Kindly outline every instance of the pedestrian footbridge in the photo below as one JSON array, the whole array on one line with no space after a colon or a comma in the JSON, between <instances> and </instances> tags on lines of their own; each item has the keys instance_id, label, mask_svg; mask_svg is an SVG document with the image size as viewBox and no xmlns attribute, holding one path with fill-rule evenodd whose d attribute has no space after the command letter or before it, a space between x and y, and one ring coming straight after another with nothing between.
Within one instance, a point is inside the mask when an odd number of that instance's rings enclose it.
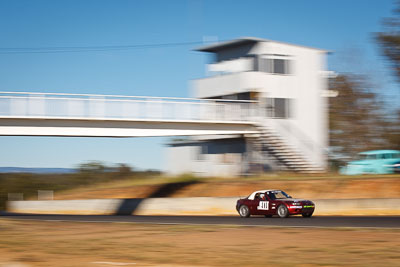
<instances>
[{"instance_id":1,"label":"pedestrian footbridge","mask_svg":"<svg viewBox=\"0 0 400 267\"><path fill-rule=\"evenodd\" d=\"M127 137L162 136L180 136L201 135L242 134L253 140L254 146L262 161L266 158L273 158L285 169L302 172L318 172L323 169L314 163L308 155L313 155L314 150L304 138L297 144L290 144L289 139L283 132L268 126L268 119L263 117L257 101L156 97L74 94L48 93L14 92L0 92L0 136L65 136L88 137ZM296 139L300 136L299 131L292 133ZM265 120L263 124L261 118Z\"/></svg>"},{"instance_id":2,"label":"pedestrian footbridge","mask_svg":"<svg viewBox=\"0 0 400 267\"><path fill-rule=\"evenodd\" d=\"M257 118L258 104L254 101L245 101L213 99L174 98L166 97L150 97L106 95L17 92L0 92L0 135L7 136L66 136L89 137L124 137L198 135L221 134L249 134L258 132L255 126Z\"/></svg>"}]
</instances>

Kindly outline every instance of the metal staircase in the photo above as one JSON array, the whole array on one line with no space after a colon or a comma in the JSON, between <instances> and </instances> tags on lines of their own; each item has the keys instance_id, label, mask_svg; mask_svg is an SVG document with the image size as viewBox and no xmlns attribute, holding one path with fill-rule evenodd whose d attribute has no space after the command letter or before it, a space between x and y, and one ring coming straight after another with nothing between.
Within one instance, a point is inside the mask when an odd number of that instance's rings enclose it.
<instances>
[{"instance_id":1,"label":"metal staircase","mask_svg":"<svg viewBox=\"0 0 400 267\"><path fill-rule=\"evenodd\" d=\"M292 171L302 173L319 173L324 172L323 168L313 163L305 158L300 151L295 148L287 143L278 133L269 127L263 126L258 126L259 133L256 136L254 144L256 149L263 157L272 158L274 159L274 163L284 170Z\"/></svg>"}]
</instances>

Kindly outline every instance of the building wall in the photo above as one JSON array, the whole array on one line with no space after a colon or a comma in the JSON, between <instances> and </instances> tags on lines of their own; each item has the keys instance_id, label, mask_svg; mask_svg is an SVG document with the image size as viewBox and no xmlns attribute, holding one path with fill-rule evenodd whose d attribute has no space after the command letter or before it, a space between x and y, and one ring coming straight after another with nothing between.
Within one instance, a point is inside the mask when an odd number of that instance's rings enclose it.
<instances>
[{"instance_id":1,"label":"building wall","mask_svg":"<svg viewBox=\"0 0 400 267\"><path fill-rule=\"evenodd\" d=\"M190 145L185 146L172 146L168 147L167 152L167 166L166 170L169 175L178 175L184 173L193 173L196 168L196 160L194 157L196 154L199 147Z\"/></svg>"},{"instance_id":2,"label":"building wall","mask_svg":"<svg viewBox=\"0 0 400 267\"><path fill-rule=\"evenodd\" d=\"M219 75L196 80L192 84L194 97L201 98L207 98L244 92L259 92L262 112L265 108L265 98L291 98L291 117L287 119L274 119L266 118L262 120L263 124L271 126L292 145L304 153L307 158L322 167L326 167L325 149L327 145L327 99L322 96L322 92L327 89L327 81L323 74L326 69L325 60L326 53L320 50L275 42L260 42L250 48L248 53L262 55L287 55L291 62L291 74L274 74L257 71L234 72L230 74ZM246 62L242 58L236 62L230 54L229 61L218 62L219 65L232 63L232 69L237 69L240 62L246 69Z\"/></svg>"},{"instance_id":3,"label":"building wall","mask_svg":"<svg viewBox=\"0 0 400 267\"><path fill-rule=\"evenodd\" d=\"M222 176L224 177L235 176L244 172L247 167L245 159L246 147L244 139L215 139L217 140L198 141L191 143L186 143L180 144L176 143L171 145L168 149L167 173L171 175L178 175L184 173L193 173L200 176Z\"/></svg>"}]
</instances>

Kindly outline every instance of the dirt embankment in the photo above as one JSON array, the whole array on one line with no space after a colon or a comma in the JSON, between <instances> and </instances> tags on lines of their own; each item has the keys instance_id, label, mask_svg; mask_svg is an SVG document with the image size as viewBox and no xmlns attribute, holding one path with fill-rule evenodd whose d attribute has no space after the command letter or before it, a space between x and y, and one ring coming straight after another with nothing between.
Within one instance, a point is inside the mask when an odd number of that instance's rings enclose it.
<instances>
[{"instance_id":1,"label":"dirt embankment","mask_svg":"<svg viewBox=\"0 0 400 267\"><path fill-rule=\"evenodd\" d=\"M369 198L400 198L400 177L396 178L387 178L327 179L275 180L245 180L230 180L206 181L198 180L191 182L176 182L160 184L138 185L114 184L83 188L73 191L56 193L55 199L84 199L107 198L139 198L162 197L244 197L256 190L267 189L280 189L285 191L294 197L298 198L319 199L346 199Z\"/></svg>"}]
</instances>

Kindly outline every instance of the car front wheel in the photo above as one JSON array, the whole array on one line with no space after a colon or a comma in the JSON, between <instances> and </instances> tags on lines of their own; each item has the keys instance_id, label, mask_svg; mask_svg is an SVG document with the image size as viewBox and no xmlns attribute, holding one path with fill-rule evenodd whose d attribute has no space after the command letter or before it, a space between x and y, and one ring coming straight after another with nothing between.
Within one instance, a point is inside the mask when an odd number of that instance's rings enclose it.
<instances>
[{"instance_id":1,"label":"car front wheel","mask_svg":"<svg viewBox=\"0 0 400 267\"><path fill-rule=\"evenodd\" d=\"M240 216L244 218L246 218L250 216L249 208L245 205L241 205L243 206L240 206L239 211Z\"/></svg>"},{"instance_id":2,"label":"car front wheel","mask_svg":"<svg viewBox=\"0 0 400 267\"><path fill-rule=\"evenodd\" d=\"M289 212L287 207L284 205L280 205L277 210L278 216L282 218L285 218L289 216Z\"/></svg>"}]
</instances>

